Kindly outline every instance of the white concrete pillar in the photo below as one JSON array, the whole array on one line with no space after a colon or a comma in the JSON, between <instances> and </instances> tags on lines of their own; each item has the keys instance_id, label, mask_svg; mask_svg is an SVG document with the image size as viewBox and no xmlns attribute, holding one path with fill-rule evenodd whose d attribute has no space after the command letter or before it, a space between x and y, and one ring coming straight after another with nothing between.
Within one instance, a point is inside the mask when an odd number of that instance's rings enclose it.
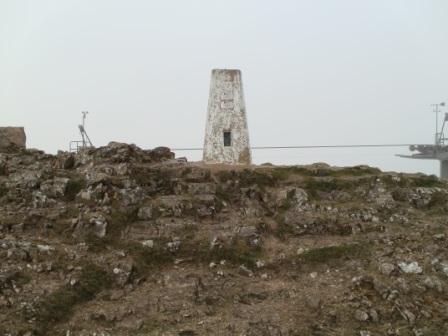
<instances>
[{"instance_id":1,"label":"white concrete pillar","mask_svg":"<svg viewBox=\"0 0 448 336\"><path fill-rule=\"evenodd\" d=\"M448 160L440 160L440 178L443 179L448 179Z\"/></svg>"},{"instance_id":2,"label":"white concrete pillar","mask_svg":"<svg viewBox=\"0 0 448 336\"><path fill-rule=\"evenodd\" d=\"M230 70L214 69L212 74L204 143L203 160L206 163L245 164L251 164L251 155L245 103L240 70Z\"/></svg>"}]
</instances>

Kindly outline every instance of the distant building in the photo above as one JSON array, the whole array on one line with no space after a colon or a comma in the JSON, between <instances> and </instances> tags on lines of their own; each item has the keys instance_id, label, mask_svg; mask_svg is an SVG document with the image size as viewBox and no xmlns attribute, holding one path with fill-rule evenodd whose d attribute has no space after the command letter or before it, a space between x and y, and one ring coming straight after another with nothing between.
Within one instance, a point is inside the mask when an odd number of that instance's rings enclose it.
<instances>
[{"instance_id":1,"label":"distant building","mask_svg":"<svg viewBox=\"0 0 448 336\"><path fill-rule=\"evenodd\" d=\"M245 104L240 70L230 70L216 69L212 71L211 84L205 134L203 157L203 162L208 163L241 164L251 164L251 154Z\"/></svg>"}]
</instances>

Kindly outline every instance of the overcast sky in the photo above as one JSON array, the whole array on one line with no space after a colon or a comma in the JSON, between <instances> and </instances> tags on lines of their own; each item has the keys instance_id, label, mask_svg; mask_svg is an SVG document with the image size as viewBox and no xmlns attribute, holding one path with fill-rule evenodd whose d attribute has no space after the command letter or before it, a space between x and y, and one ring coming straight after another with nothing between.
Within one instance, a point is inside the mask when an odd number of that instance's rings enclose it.
<instances>
[{"instance_id":1,"label":"overcast sky","mask_svg":"<svg viewBox=\"0 0 448 336\"><path fill-rule=\"evenodd\" d=\"M242 70L252 146L400 143L432 143L435 120L430 104L448 100L448 1L440 0L125 0L0 0L0 126L26 126L28 146L55 152L59 149L67 150L69 141L79 139L77 125L81 120L81 110L89 110L87 129L95 145L104 145L113 140L134 143L145 149L163 145L171 147L202 147L211 70L215 68L237 68ZM408 153L407 147L395 149L253 151L254 161L293 164L324 162L339 165L368 164L387 170L438 173L438 162L399 159L394 153ZM195 161L201 157L198 151L177 154Z\"/></svg>"}]
</instances>

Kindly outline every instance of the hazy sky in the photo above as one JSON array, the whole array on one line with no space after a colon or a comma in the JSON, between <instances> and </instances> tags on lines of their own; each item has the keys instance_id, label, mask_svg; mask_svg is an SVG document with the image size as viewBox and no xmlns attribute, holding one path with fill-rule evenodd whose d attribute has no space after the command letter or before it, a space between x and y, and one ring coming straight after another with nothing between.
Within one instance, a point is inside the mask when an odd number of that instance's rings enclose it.
<instances>
[{"instance_id":1,"label":"hazy sky","mask_svg":"<svg viewBox=\"0 0 448 336\"><path fill-rule=\"evenodd\" d=\"M146 149L161 145L175 147L202 147L211 68L237 68L242 70L252 146L343 144L362 143L432 143L435 120L429 104L448 100L448 0L438 0L126 0L0 0L0 125L26 126L29 146L52 152L67 148L70 140L79 139L77 125L81 119L80 110L90 110L87 127L95 146L103 145L113 140L134 143ZM253 151L255 163L265 162L302 164L319 161L337 165L370 164L386 170L438 172L437 162L397 159L392 154L409 152L405 148L398 149ZM192 160L200 159L200 153L178 153Z\"/></svg>"}]
</instances>

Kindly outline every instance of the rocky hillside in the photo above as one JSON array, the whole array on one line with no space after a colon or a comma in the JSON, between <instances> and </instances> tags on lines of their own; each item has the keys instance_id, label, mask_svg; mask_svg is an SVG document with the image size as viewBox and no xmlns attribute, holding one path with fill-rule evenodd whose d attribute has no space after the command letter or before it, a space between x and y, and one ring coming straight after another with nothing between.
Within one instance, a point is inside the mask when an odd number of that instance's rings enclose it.
<instances>
[{"instance_id":1,"label":"rocky hillside","mask_svg":"<svg viewBox=\"0 0 448 336\"><path fill-rule=\"evenodd\" d=\"M32 150L0 155L0 335L64 335L167 335L192 336L196 335L299 336L375 336L386 335L439 336L448 335L448 264L447 241L448 185L434 177L385 173L370 167L334 168L324 165L280 167L266 165L249 168L207 166L176 160L168 148L144 150L132 145L113 143L78 154L61 153L55 156Z\"/></svg>"}]
</instances>

